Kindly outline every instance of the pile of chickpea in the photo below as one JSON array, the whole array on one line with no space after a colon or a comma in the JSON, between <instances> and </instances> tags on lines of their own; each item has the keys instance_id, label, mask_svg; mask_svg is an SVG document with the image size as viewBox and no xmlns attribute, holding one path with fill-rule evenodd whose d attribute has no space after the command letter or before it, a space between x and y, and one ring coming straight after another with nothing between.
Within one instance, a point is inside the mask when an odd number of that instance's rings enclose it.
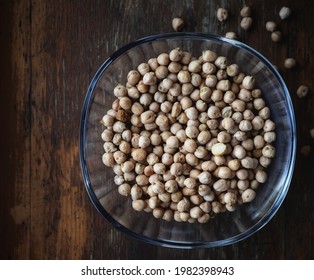
<instances>
[{"instance_id":1,"label":"pile of chickpea","mask_svg":"<svg viewBox=\"0 0 314 280\"><path fill-rule=\"evenodd\" d=\"M167 53L163 53L142 63L135 69L130 71L127 76L127 83L117 85L114 90L115 99L110 110L103 116L101 122L105 127L101 135L104 142L104 153L101 159L105 165L112 168L115 174L114 180L121 195L131 197L133 210L151 212L154 217L164 219L168 221L205 223L219 213L227 211L235 211L237 206L254 200L257 188L267 180L266 170L275 154L274 142L276 138L275 124L270 117L270 110L263 99L261 90L256 87L255 78L243 73L237 64L228 64L227 58L209 50L203 51L201 57L193 57L191 53L176 48Z\"/></svg>"}]
</instances>

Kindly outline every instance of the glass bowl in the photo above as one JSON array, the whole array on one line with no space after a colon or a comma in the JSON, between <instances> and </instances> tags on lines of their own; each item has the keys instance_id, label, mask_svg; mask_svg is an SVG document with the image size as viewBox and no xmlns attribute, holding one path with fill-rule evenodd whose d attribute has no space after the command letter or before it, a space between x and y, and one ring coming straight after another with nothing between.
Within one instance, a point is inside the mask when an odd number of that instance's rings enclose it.
<instances>
[{"instance_id":1,"label":"glass bowl","mask_svg":"<svg viewBox=\"0 0 314 280\"><path fill-rule=\"evenodd\" d=\"M102 64L96 73L89 86L82 110L80 128L80 157L83 176L87 192L93 204L102 216L106 218L114 227L140 240L153 244L169 247L183 248L212 247L228 245L247 238L265 226L275 214L281 205L287 193L291 181L295 161L296 139L296 129L293 108L287 88L282 78L267 59L249 46L237 41L213 35L194 33L171 33L146 37L133 42L119 49ZM133 211L131 204L131 199L120 195L114 182L114 172L102 163L103 141L100 135L104 128L100 123L101 118L110 108L114 99L113 90L118 83L125 83L128 72L149 59L163 52L167 52L177 47L196 55L200 55L204 49L210 49L221 55L226 56L229 64L236 63L240 66L242 72L250 75L254 75L257 85L263 92L263 97L271 111L271 116L276 125L276 156L268 169L268 181L259 187L256 198L253 202L241 206L235 211L218 214L215 218L204 224L196 223L180 223L175 221L169 222L162 219L157 219L150 213Z\"/></svg>"}]
</instances>

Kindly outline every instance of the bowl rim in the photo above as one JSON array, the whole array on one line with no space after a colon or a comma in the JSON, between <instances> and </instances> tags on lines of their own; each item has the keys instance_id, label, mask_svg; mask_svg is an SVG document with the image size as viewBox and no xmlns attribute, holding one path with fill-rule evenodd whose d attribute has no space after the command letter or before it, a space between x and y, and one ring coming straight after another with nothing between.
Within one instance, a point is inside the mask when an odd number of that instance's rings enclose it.
<instances>
[{"instance_id":1,"label":"bowl rim","mask_svg":"<svg viewBox=\"0 0 314 280\"><path fill-rule=\"evenodd\" d=\"M187 32L180 32L178 33L167 33L147 36L133 41L125 45L114 52L103 62L94 75L88 87L83 103L80 121L79 138L80 163L81 167L84 184L88 195L92 203L98 212L111 224L116 228L130 236L136 239L147 243L164 247L188 249L195 248L209 248L230 245L241 241L249 237L265 226L273 217L278 211L286 196L290 186L294 169L296 156L296 124L293 106L288 89L282 77L269 60L265 56L246 44L236 40L209 33ZM92 100L92 93L101 76L110 65L123 54L133 48L140 45L156 41L171 39L180 39L184 39L188 38L192 39L209 40L230 44L246 51L255 56L265 64L278 82L284 93L285 97L285 104L288 108L288 117L291 128L291 148L289 156L290 161L287 171L284 173L286 177L282 191L276 198L273 204L268 210L266 214L255 224L244 232L229 238L222 240L202 242L176 241L161 239L151 238L139 233L136 233L122 225L116 220L102 207L93 190L88 171L84 149L85 143L88 109Z\"/></svg>"}]
</instances>

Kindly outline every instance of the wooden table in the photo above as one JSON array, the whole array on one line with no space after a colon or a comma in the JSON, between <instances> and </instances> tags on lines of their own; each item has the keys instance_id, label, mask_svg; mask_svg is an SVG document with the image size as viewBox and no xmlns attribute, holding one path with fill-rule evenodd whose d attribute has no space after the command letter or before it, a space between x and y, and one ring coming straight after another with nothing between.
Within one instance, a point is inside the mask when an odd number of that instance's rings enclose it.
<instances>
[{"instance_id":1,"label":"wooden table","mask_svg":"<svg viewBox=\"0 0 314 280\"><path fill-rule=\"evenodd\" d=\"M301 145L309 145L313 148L314 141L309 134L309 129L314 127L314 100L312 94L301 100L295 95L298 84L306 84L313 89L314 57L313 15L314 1L271 0L263 1L194 1L110 0L16 1L7 1L0 3L1 53L1 87L0 118L2 122L0 170L1 175L0 188L0 259L211 259L310 259L314 257L314 151L307 157L300 154ZM149 35L172 31L171 21L174 16L182 16L187 22L184 31L224 34L228 31L236 31L240 40L254 47L277 65L291 92L297 121L298 147L296 167L290 190L282 206L274 218L258 233L237 244L220 248L208 249L182 250L157 247L135 240L112 227L92 206L85 190L80 170L78 141L80 114L87 87L96 70L111 53L131 41ZM252 7L254 22L251 30L244 31L239 28L240 17L239 12L244 2ZM269 19L277 22L284 35L282 43L273 43L263 24ZM230 11L230 18L224 23L219 23L214 13L222 3ZM285 5L291 7L293 14L289 20L281 21L278 15L279 9ZM286 57L295 57L299 63L295 70L285 70L282 63Z\"/></svg>"}]
</instances>

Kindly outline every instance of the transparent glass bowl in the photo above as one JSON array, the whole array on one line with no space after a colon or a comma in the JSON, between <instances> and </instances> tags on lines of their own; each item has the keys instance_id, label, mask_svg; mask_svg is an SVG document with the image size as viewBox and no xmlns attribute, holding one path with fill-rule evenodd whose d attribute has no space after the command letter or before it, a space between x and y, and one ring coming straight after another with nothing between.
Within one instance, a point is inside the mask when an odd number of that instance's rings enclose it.
<instances>
[{"instance_id":1,"label":"transparent glass bowl","mask_svg":"<svg viewBox=\"0 0 314 280\"><path fill-rule=\"evenodd\" d=\"M103 63L90 83L82 109L80 131L80 157L83 176L87 192L92 202L101 215L117 228L126 233L143 241L163 246L182 248L209 247L223 246L237 242L246 238L258 231L274 216L286 196L292 177L295 159L296 139L296 129L293 108L285 83L269 61L263 56L248 46L240 42L213 35L193 33L172 33L143 38L127 45L118 50ZM154 218L151 213L133 211L131 204L131 199L121 196L118 192L113 180L114 176L113 171L102 164L103 142L100 136L104 128L100 123L101 118L110 108L114 99L113 90L117 83L125 83L128 72L149 59L163 52L168 52L177 46L198 56L206 49L210 49L228 58L228 64L237 63L245 74L254 75L258 87L262 90L264 98L271 111L271 116L276 124L276 156L268 170L268 181L259 187L256 198L253 202L240 206L235 212L221 213L205 224L170 222Z\"/></svg>"}]
</instances>

